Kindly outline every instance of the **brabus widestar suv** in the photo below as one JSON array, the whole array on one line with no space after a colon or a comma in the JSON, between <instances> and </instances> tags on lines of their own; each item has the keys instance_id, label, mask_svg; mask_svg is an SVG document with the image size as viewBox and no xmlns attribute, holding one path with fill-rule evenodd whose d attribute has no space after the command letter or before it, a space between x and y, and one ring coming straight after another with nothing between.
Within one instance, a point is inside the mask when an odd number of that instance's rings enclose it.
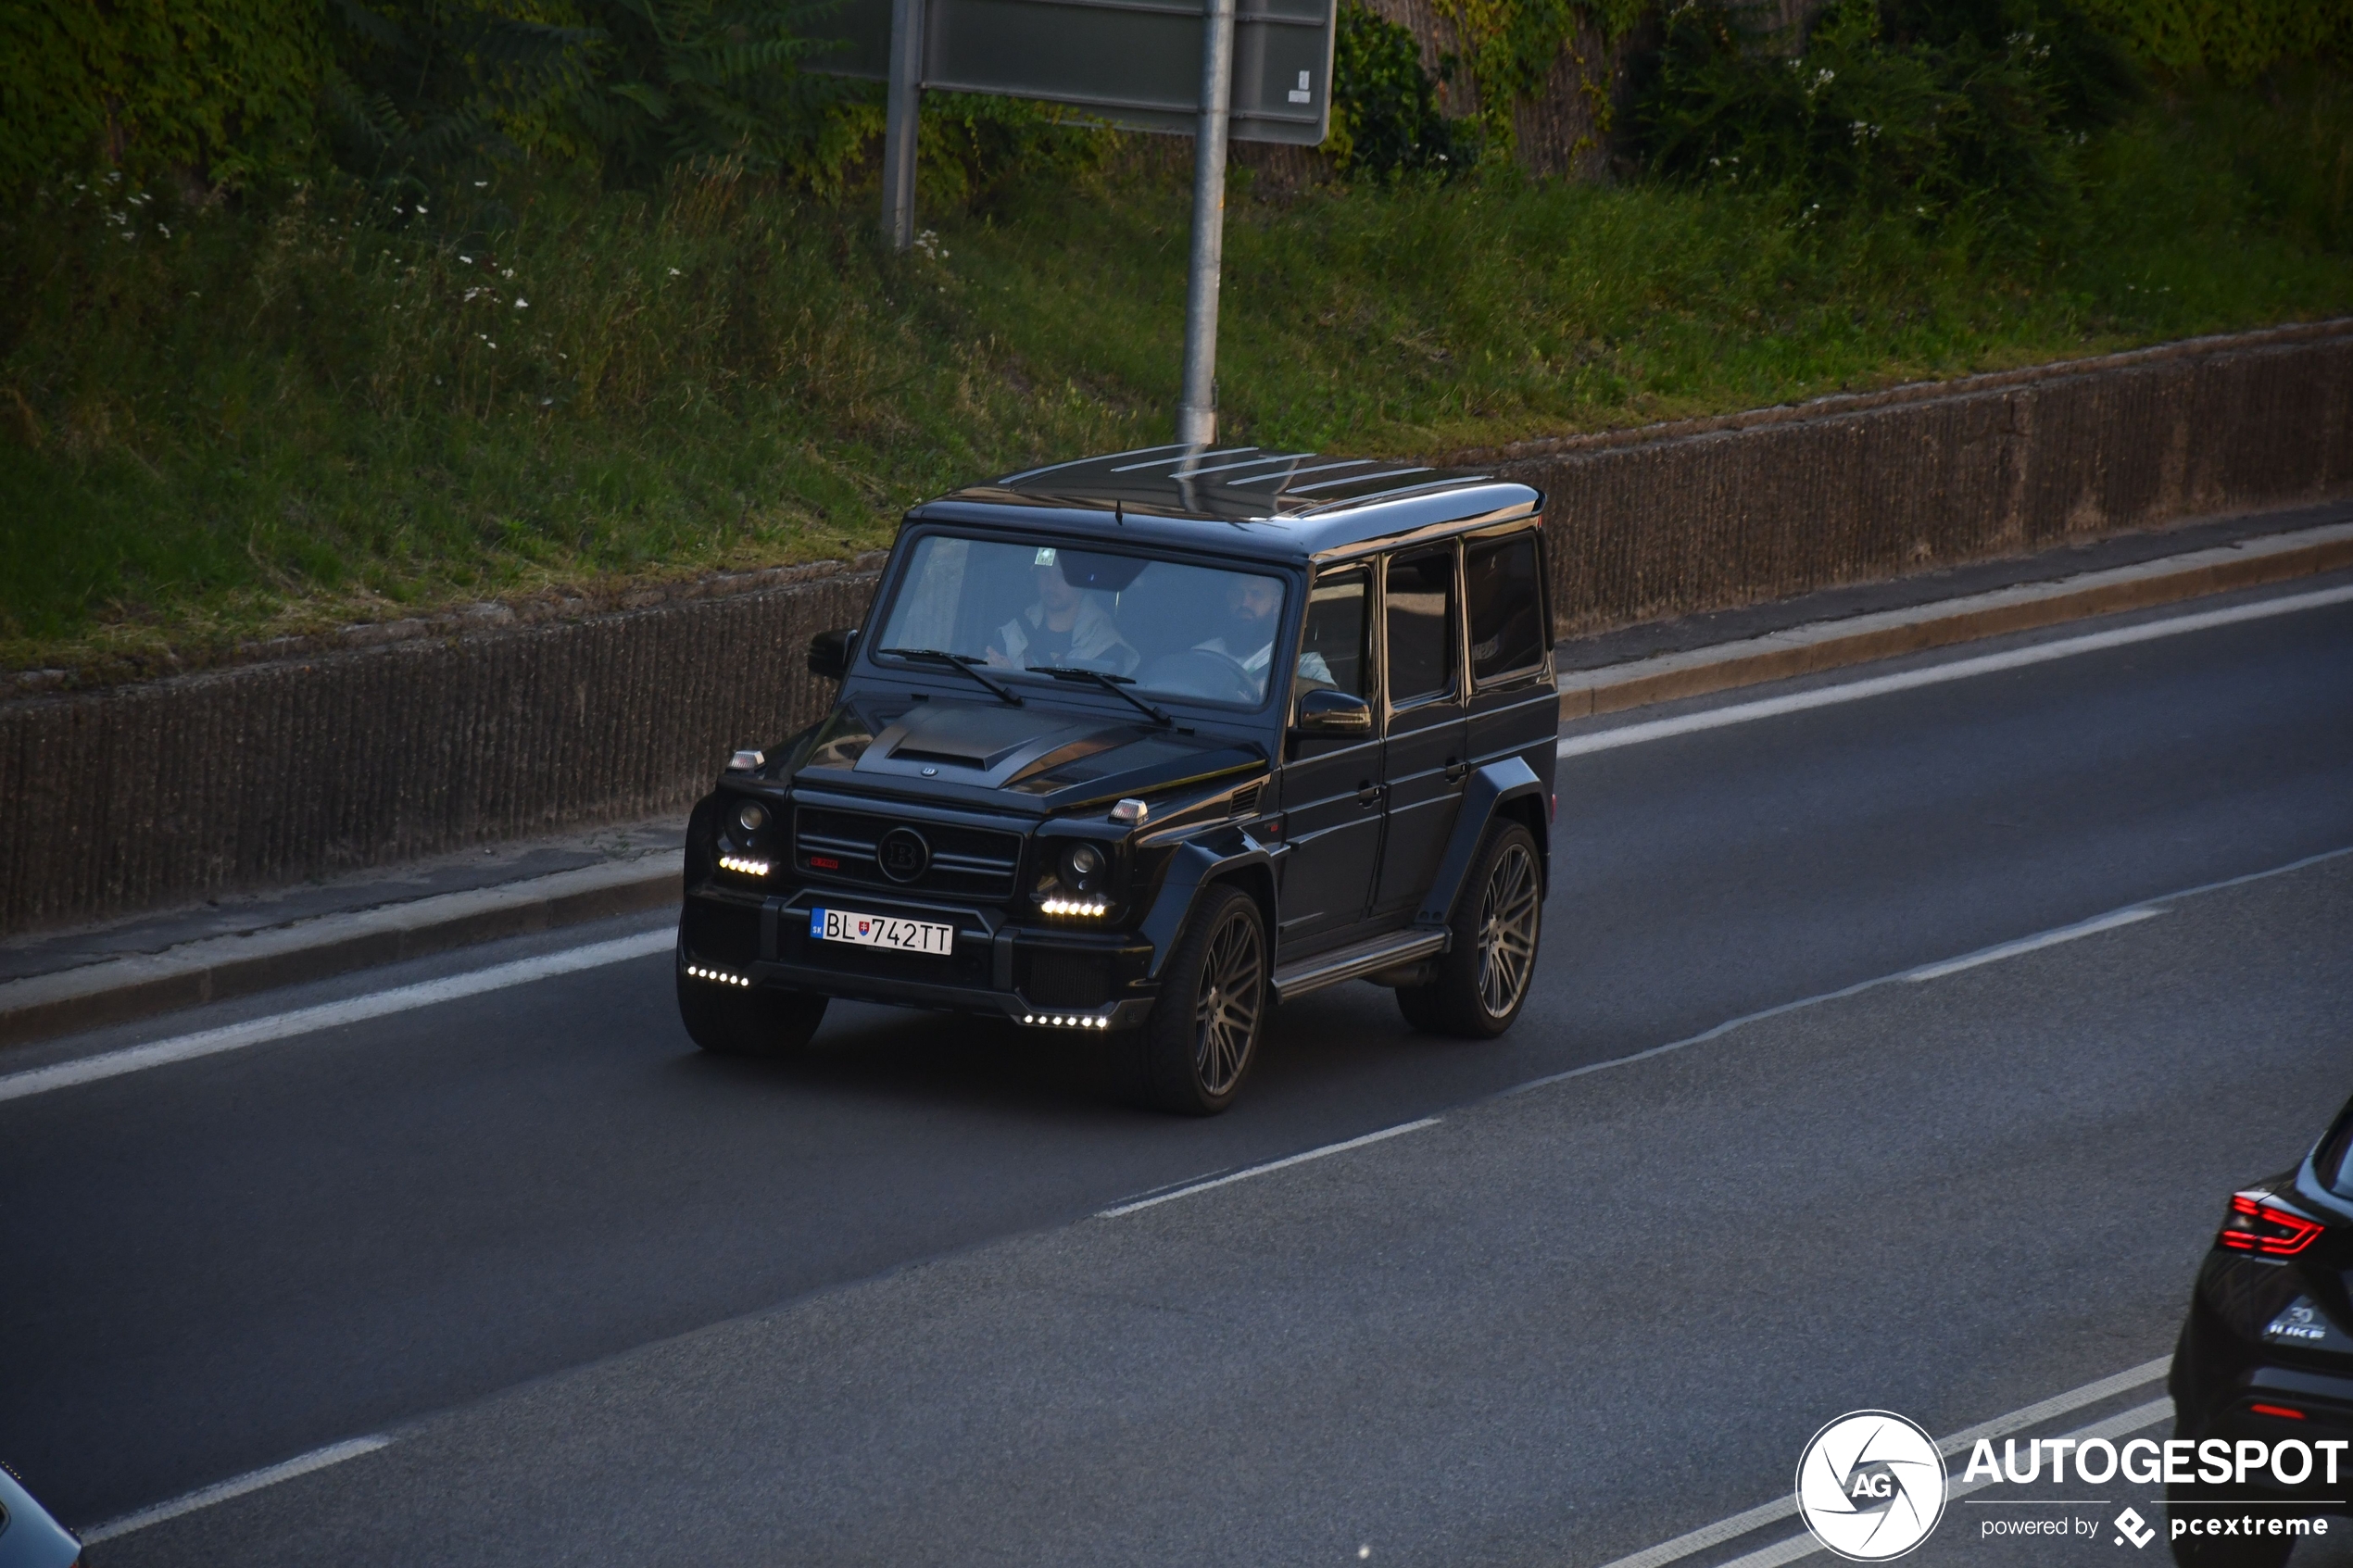
<instances>
[{"instance_id":1,"label":"brabus widestar suv","mask_svg":"<svg viewBox=\"0 0 2353 1568\"><path fill-rule=\"evenodd\" d=\"M831 713L790 741L738 753L690 821L675 977L687 1032L714 1052L770 1056L806 1044L834 997L1000 1018L1031 1029L1092 1033L1135 1098L1174 1112L1211 1114L1229 1105L1249 1073L1272 1004L1351 979L1390 986L1414 1026L1465 1036L1498 1035L1521 1011L1534 973L1547 873L1557 715L1539 492L1477 474L1249 448L1158 447L1034 470L919 505L905 518L864 626L816 635L809 668L842 684Z\"/></svg>"}]
</instances>

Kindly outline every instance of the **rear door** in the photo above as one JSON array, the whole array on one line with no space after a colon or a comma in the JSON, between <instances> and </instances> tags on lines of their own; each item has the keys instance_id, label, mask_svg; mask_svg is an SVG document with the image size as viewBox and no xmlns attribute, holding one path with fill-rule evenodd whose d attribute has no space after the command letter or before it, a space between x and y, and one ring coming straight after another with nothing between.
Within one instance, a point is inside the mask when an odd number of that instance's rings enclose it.
<instances>
[{"instance_id":1,"label":"rear door","mask_svg":"<svg viewBox=\"0 0 2353 1568\"><path fill-rule=\"evenodd\" d=\"M1322 573L1314 583L1304 621L1292 704L1302 691L1327 685L1365 698L1372 706L1376 725L1366 736L1289 736L1282 785L1282 806L1289 848L1283 859L1279 945L1293 953L1339 937L1365 921L1381 842L1381 746L1373 642L1373 572L1368 564Z\"/></svg>"},{"instance_id":2,"label":"rear door","mask_svg":"<svg viewBox=\"0 0 2353 1568\"><path fill-rule=\"evenodd\" d=\"M1403 549L1384 558L1381 602L1382 658L1387 714L1382 765L1387 826L1374 901L1377 919L1416 909L1440 862L1459 811L1467 770L1462 612L1456 541Z\"/></svg>"}]
</instances>

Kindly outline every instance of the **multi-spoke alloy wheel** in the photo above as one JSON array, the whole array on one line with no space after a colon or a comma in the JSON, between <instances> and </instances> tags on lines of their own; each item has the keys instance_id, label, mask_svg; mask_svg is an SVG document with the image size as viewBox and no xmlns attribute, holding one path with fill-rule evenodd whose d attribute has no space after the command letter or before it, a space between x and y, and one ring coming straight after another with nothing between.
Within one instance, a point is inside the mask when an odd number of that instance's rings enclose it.
<instances>
[{"instance_id":1,"label":"multi-spoke alloy wheel","mask_svg":"<svg viewBox=\"0 0 2353 1568\"><path fill-rule=\"evenodd\" d=\"M1135 1097L1154 1108L1181 1114L1206 1115L1221 1111L1233 1101L1252 1065L1267 1003L1269 970L1266 927L1258 903L1239 887L1225 885L1206 890L1167 967L1160 1000L1145 1025L1126 1043Z\"/></svg>"},{"instance_id":2,"label":"multi-spoke alloy wheel","mask_svg":"<svg viewBox=\"0 0 2353 1568\"><path fill-rule=\"evenodd\" d=\"M1499 822L1491 831L1450 920L1452 942L1427 984L1397 988L1400 1010L1416 1029L1471 1037L1491 1037L1502 1034L1515 1021L1530 990L1539 949L1543 890L1536 843L1528 827L1518 822Z\"/></svg>"},{"instance_id":3,"label":"multi-spoke alloy wheel","mask_svg":"<svg viewBox=\"0 0 2353 1568\"><path fill-rule=\"evenodd\" d=\"M1240 1079L1255 1038L1261 1009L1265 969L1262 935L1254 912L1244 907L1230 907L1211 935L1195 1010L1195 1071L1203 1092L1217 1098L1229 1095Z\"/></svg>"},{"instance_id":4,"label":"multi-spoke alloy wheel","mask_svg":"<svg viewBox=\"0 0 2353 1568\"><path fill-rule=\"evenodd\" d=\"M1482 893L1478 940L1478 982L1480 1004L1489 1016L1506 1019L1517 1009L1533 968L1541 901L1534 858L1521 843L1507 844L1491 870Z\"/></svg>"}]
</instances>

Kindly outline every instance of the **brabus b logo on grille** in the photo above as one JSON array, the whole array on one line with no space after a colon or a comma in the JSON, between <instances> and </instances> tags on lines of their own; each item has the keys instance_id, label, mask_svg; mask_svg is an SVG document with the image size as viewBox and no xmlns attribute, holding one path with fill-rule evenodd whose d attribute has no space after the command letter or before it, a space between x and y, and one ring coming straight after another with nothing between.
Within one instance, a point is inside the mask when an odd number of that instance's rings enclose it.
<instances>
[{"instance_id":1,"label":"brabus b logo on grille","mask_svg":"<svg viewBox=\"0 0 2353 1568\"><path fill-rule=\"evenodd\" d=\"M919 878L928 869L931 854L927 842L913 829L902 826L894 828L883 836L877 847L877 861L884 874L895 882L907 883Z\"/></svg>"}]
</instances>

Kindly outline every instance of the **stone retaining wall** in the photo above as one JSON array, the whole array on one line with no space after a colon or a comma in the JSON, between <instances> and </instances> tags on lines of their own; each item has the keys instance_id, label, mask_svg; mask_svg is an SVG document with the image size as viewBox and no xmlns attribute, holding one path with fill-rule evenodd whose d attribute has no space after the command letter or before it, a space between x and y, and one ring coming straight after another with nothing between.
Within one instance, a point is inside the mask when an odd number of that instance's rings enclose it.
<instances>
[{"instance_id":1,"label":"stone retaining wall","mask_svg":"<svg viewBox=\"0 0 2353 1568\"><path fill-rule=\"evenodd\" d=\"M2204 516L2325 499L2353 492L2353 321L2191 342L2100 359L1599 436L1531 443L1474 456L1547 492L1558 634L1574 635L1656 618L1721 608Z\"/></svg>"},{"instance_id":2,"label":"stone retaining wall","mask_svg":"<svg viewBox=\"0 0 2353 1568\"><path fill-rule=\"evenodd\" d=\"M0 934L60 925L504 840L685 809L735 745L780 737L819 713L826 691L802 671L801 649L814 630L861 621L876 579L869 567L552 624L458 633L0 705ZM2144 353L1467 457L1546 489L1562 633L1722 608L2200 515L2309 502L2353 492L2353 321L2171 345Z\"/></svg>"}]
</instances>

